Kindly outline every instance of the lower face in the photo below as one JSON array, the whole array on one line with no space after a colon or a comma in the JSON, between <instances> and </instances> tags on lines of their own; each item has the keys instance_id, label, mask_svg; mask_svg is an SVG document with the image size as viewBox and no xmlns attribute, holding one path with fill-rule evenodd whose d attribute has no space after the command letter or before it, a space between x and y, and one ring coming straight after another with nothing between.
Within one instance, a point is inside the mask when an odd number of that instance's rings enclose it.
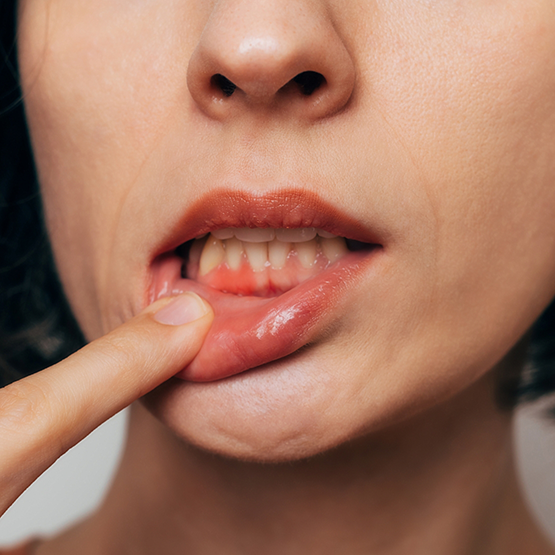
<instances>
[{"instance_id":1,"label":"lower face","mask_svg":"<svg viewBox=\"0 0 555 555\"><path fill-rule=\"evenodd\" d=\"M184 440L228 456L265 460L296 459L318 453L422 411L468 387L501 360L555 296L555 10L551 0L513 0L509 2L339 1L264 2L128 1L26 0L20 1L19 48L24 97L51 239L61 279L74 313L90 341L138 314L152 299L193 289L212 302L217 316L198 358L144 401L151 411ZM333 75L347 75L351 88L338 109L324 112L310 98L330 99L324 93L304 96L286 79L287 88L267 92L284 70L273 53L292 46L303 71L320 70L333 93ZM190 68L210 66L221 75L235 71L238 91L206 100L202 74ZM268 62L253 74L250 53ZM215 36L228 48L211 48ZM340 54L325 57L326 47ZM272 43L275 52L257 46Z\"/></svg>"}]
</instances>

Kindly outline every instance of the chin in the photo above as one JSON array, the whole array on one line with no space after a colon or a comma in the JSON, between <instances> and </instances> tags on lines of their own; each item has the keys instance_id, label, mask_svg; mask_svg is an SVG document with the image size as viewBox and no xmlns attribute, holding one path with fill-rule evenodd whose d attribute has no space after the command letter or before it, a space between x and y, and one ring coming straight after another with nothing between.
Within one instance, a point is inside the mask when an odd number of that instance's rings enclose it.
<instances>
[{"instance_id":1,"label":"chin","mask_svg":"<svg viewBox=\"0 0 555 555\"><path fill-rule=\"evenodd\" d=\"M179 438L202 449L229 458L255 462L277 463L304 459L326 451L348 440L352 434L345 430L345 422L336 422L333 413L337 399L331 386L332 376L313 365L305 353L301 352L275 362L218 381L206 382L188 382L175 378L167 382L144 398L143 402L151 412Z\"/></svg>"},{"instance_id":2,"label":"chin","mask_svg":"<svg viewBox=\"0 0 555 555\"><path fill-rule=\"evenodd\" d=\"M456 406L455 399L484 378L493 375L484 371L458 371L448 379L440 379L425 371L426 367L397 368L396 376L386 368L377 366L361 355L349 357L347 353L357 351L352 344L347 350L338 349L332 340L328 345L313 345L280 360L221 380L209 382L191 382L173 378L143 398L142 402L152 414L184 442L227 458L260 463L281 463L303 460L335 450L363 437L371 437L441 405Z\"/></svg>"}]
</instances>

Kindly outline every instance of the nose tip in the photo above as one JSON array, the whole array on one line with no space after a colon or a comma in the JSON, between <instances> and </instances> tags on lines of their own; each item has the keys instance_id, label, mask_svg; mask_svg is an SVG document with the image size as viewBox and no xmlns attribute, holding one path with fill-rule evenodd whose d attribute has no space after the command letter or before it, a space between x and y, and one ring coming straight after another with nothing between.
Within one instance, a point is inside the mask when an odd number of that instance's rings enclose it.
<instances>
[{"instance_id":1,"label":"nose tip","mask_svg":"<svg viewBox=\"0 0 555 555\"><path fill-rule=\"evenodd\" d=\"M210 117L221 120L244 112L269 108L283 112L287 112L308 120L315 120L335 114L346 105L352 94L355 82L355 66L344 43L326 12L313 3L300 0L248 0L230 1L222 0L217 6L208 21L189 63L187 80L190 92L197 105Z\"/></svg>"}]
</instances>

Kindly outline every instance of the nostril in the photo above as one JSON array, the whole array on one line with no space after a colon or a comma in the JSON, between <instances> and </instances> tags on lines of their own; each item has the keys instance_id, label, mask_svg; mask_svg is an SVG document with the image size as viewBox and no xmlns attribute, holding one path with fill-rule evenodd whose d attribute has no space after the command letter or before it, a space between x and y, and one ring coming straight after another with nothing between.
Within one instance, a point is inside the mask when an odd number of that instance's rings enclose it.
<instances>
[{"instance_id":1,"label":"nostril","mask_svg":"<svg viewBox=\"0 0 555 555\"><path fill-rule=\"evenodd\" d=\"M211 77L211 82L213 86L221 91L226 97L230 97L233 94L237 87L236 85L224 76L220 74L216 74Z\"/></svg>"},{"instance_id":2,"label":"nostril","mask_svg":"<svg viewBox=\"0 0 555 555\"><path fill-rule=\"evenodd\" d=\"M311 71L306 71L299 74L292 79L298 85L300 90L303 95L309 96L312 94L326 82L326 81L323 75L317 72Z\"/></svg>"}]
</instances>

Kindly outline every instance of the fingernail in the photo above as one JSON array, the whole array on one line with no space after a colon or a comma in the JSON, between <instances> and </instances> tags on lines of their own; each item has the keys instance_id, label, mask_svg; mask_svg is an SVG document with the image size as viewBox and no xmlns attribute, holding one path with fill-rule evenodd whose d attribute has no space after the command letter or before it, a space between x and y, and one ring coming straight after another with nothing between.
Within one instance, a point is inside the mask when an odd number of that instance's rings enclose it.
<instances>
[{"instance_id":1,"label":"fingernail","mask_svg":"<svg viewBox=\"0 0 555 555\"><path fill-rule=\"evenodd\" d=\"M188 292L181 295L164 307L154 315L154 319L158 322L163 324L176 326L186 324L195 321L208 313L209 309L206 303L195 293Z\"/></svg>"}]
</instances>

